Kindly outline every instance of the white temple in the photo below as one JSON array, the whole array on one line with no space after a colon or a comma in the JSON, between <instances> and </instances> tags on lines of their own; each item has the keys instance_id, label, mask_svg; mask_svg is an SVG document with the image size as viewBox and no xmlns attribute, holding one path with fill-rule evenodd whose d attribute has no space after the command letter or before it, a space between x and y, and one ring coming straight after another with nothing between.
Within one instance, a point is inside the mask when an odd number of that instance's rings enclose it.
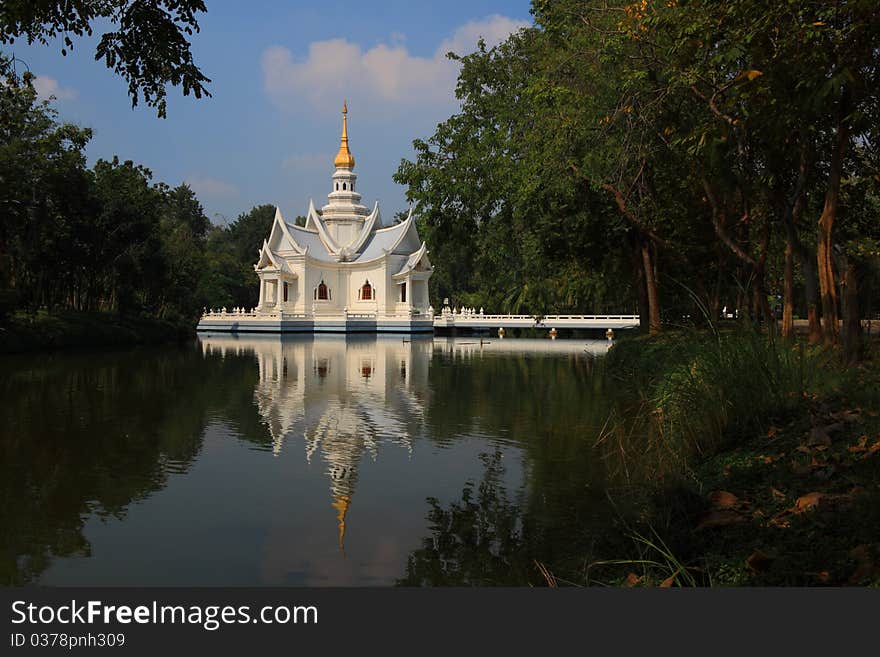
<instances>
[{"instance_id":1,"label":"white temple","mask_svg":"<svg viewBox=\"0 0 880 657\"><path fill-rule=\"evenodd\" d=\"M259 304L255 310L205 314L198 330L280 332L433 331L433 309L429 303L428 282L433 270L427 255L426 244L420 240L411 209L405 221L385 224L377 202L371 211L360 203L354 157L349 149L347 129L347 107L343 105L341 145L335 158L328 203L318 212L311 200L304 227L285 220L278 208L268 238L263 242L255 268L260 282Z\"/></svg>"}]
</instances>

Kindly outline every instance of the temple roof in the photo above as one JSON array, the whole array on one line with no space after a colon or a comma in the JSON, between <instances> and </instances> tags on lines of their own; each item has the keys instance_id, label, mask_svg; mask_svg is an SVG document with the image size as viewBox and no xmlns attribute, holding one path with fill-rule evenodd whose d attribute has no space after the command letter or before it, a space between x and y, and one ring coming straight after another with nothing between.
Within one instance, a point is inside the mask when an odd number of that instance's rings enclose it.
<instances>
[{"instance_id":1,"label":"temple roof","mask_svg":"<svg viewBox=\"0 0 880 657\"><path fill-rule=\"evenodd\" d=\"M278 255L302 255L317 261L331 263L366 263L388 256L404 256L398 259L405 269L414 267L424 254L425 245L419 238L411 210L406 220L388 227L381 227L381 218L377 204L355 238L345 245L337 245L327 230L321 217L314 210L314 205L310 207L306 228L288 222L277 208L270 236L261 250L260 268L268 262L277 263L283 269L287 270L284 258Z\"/></svg>"}]
</instances>

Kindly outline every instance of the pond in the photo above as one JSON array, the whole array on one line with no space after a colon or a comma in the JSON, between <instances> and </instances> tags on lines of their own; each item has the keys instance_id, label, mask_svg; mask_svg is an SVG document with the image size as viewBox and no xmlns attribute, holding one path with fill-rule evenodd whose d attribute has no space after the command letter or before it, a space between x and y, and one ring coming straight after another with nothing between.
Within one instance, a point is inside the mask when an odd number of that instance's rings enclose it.
<instances>
[{"instance_id":1,"label":"pond","mask_svg":"<svg viewBox=\"0 0 880 657\"><path fill-rule=\"evenodd\" d=\"M303 337L205 335L191 345L7 357L2 358L0 418L0 580L1 584L180 586L261 585L300 586L426 584L522 585L536 580L535 559L551 563L570 556L611 529L616 512L608 502L605 465L593 448L609 409L596 358L607 350L606 341L367 336Z\"/></svg>"}]
</instances>

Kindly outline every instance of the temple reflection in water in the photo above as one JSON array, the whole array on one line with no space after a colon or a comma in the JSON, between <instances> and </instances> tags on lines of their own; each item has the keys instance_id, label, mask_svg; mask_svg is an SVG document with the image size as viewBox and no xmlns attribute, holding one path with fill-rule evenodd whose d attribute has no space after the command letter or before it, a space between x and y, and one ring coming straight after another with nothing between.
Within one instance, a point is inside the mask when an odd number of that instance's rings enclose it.
<instances>
[{"instance_id":1,"label":"temple reflection in water","mask_svg":"<svg viewBox=\"0 0 880 657\"><path fill-rule=\"evenodd\" d=\"M260 375L254 393L255 404L271 435L273 454L278 455L283 449L300 448L297 439L301 437L306 459L311 465L317 457L324 462L339 528L339 547L343 550L346 517L356 489L359 463L365 454L375 461L381 446L392 445L411 451L414 437L422 426L429 387L428 371L433 345L432 338L346 336L313 338L309 336L300 337L212 335L199 338L205 356L255 354Z\"/></svg>"}]
</instances>

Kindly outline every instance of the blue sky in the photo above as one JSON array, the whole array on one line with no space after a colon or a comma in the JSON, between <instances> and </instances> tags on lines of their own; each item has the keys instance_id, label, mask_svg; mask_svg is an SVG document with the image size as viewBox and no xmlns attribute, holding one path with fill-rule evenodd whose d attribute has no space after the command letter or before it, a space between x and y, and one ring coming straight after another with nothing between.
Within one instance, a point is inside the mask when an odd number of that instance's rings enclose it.
<instances>
[{"instance_id":1,"label":"blue sky","mask_svg":"<svg viewBox=\"0 0 880 657\"><path fill-rule=\"evenodd\" d=\"M404 190L391 179L402 157L412 157L411 140L431 136L436 125L455 111L454 85L456 65L441 56L448 50L463 52L473 49L480 35L492 44L530 20L528 1L471 0L467 2L359 2L335 0L308 2L206 0L208 12L200 17L201 32L193 37L194 57L211 82L212 98L197 100L170 89L167 119L159 119L151 107L131 108L125 82L93 59L95 38L76 41L73 53L62 58L59 44L9 47L37 77L42 95L54 94L61 119L93 128L95 136L87 151L90 162L115 155L143 164L153 171L154 179L174 186L185 180L194 188L210 218L219 224L260 203L278 204L287 218L305 213L311 197L319 207L325 203L340 130L342 100L349 102L349 134L361 191L368 206L378 199L386 218L405 207Z\"/></svg>"}]
</instances>

